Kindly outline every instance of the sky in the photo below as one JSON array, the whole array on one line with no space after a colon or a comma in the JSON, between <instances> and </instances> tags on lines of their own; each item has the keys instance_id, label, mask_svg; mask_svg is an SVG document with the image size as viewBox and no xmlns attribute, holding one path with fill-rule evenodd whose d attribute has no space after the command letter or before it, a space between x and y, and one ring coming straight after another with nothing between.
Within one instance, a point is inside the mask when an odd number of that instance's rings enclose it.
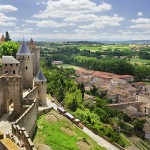
<instances>
[{"instance_id":1,"label":"sky","mask_svg":"<svg viewBox=\"0 0 150 150\"><path fill-rule=\"evenodd\" d=\"M39 41L68 40L88 40L92 41L115 40L119 41L126 40L150 40L150 12L149 8L150 4L150 0L0 0L0 36L8 31L12 40L20 40L24 37L28 41L32 36L34 40Z\"/></svg>"}]
</instances>

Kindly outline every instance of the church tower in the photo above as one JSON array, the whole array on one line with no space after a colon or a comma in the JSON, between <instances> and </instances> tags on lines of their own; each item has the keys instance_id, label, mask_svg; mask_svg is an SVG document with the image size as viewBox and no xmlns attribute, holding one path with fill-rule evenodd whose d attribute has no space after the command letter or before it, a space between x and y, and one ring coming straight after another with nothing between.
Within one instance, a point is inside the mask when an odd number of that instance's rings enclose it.
<instances>
[{"instance_id":1,"label":"church tower","mask_svg":"<svg viewBox=\"0 0 150 150\"><path fill-rule=\"evenodd\" d=\"M20 68L19 73L22 77L22 83L23 89L30 89L28 88L32 89L33 87L33 60L32 55L29 48L26 43L27 42L23 41L16 55L17 60L20 62Z\"/></svg>"},{"instance_id":2,"label":"church tower","mask_svg":"<svg viewBox=\"0 0 150 150\"><path fill-rule=\"evenodd\" d=\"M34 86L38 86L38 101L40 106L48 105L47 104L46 98L47 90L47 80L41 70L40 69L34 80Z\"/></svg>"},{"instance_id":3,"label":"church tower","mask_svg":"<svg viewBox=\"0 0 150 150\"><path fill-rule=\"evenodd\" d=\"M37 48L32 38L31 39L28 45L30 49L33 56L33 75L36 76L40 68L40 48Z\"/></svg>"}]
</instances>

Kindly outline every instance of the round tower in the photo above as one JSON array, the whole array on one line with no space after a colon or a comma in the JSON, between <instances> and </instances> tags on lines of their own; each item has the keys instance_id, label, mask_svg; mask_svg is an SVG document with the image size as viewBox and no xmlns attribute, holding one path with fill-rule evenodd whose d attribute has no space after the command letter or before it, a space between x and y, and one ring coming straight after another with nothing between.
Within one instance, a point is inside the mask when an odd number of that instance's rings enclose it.
<instances>
[{"instance_id":1,"label":"round tower","mask_svg":"<svg viewBox=\"0 0 150 150\"><path fill-rule=\"evenodd\" d=\"M36 76L40 68L40 48L37 48L32 38L31 39L28 45L30 49L32 54L33 54L33 75Z\"/></svg>"},{"instance_id":2,"label":"round tower","mask_svg":"<svg viewBox=\"0 0 150 150\"><path fill-rule=\"evenodd\" d=\"M17 60L21 61L20 62L20 68L19 73L22 77L22 83L23 89L30 89L28 88L32 89L33 87L33 58L29 48L26 43L26 42L23 41L16 55Z\"/></svg>"},{"instance_id":3,"label":"round tower","mask_svg":"<svg viewBox=\"0 0 150 150\"><path fill-rule=\"evenodd\" d=\"M35 87L38 86L38 101L40 106L48 105L47 104L46 98L47 90L47 80L41 70L40 69L34 80L34 85Z\"/></svg>"}]
</instances>

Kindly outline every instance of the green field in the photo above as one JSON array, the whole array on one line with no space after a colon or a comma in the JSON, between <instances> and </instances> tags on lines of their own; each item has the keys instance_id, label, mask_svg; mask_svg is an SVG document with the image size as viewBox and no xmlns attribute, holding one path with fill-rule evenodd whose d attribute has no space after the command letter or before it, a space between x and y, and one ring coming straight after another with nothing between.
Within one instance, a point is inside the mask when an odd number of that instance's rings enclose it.
<instances>
[{"instance_id":1,"label":"green field","mask_svg":"<svg viewBox=\"0 0 150 150\"><path fill-rule=\"evenodd\" d=\"M34 141L35 145L38 144L44 144L48 145L54 150L96 150L103 150L105 149L97 145L97 143L84 133L76 126L71 122L69 121L64 117L56 112L57 111L52 110L51 112L46 115L41 116L38 120L37 122L38 126L38 128Z\"/></svg>"},{"instance_id":2,"label":"green field","mask_svg":"<svg viewBox=\"0 0 150 150\"><path fill-rule=\"evenodd\" d=\"M81 69L81 68L73 65L67 64L63 64L61 65L57 65L58 67L71 68L76 69L74 70Z\"/></svg>"},{"instance_id":3,"label":"green field","mask_svg":"<svg viewBox=\"0 0 150 150\"><path fill-rule=\"evenodd\" d=\"M150 60L148 60L137 58L132 58L132 60L131 58L129 62L133 64L135 63L143 65L142 64L150 63Z\"/></svg>"},{"instance_id":4,"label":"green field","mask_svg":"<svg viewBox=\"0 0 150 150\"><path fill-rule=\"evenodd\" d=\"M81 50L85 50L86 48L86 50L97 51L103 51L110 48L113 50L115 49L124 50L129 50L130 49L129 46L125 45L109 45L95 46L82 45L78 45L80 46L76 46Z\"/></svg>"}]
</instances>

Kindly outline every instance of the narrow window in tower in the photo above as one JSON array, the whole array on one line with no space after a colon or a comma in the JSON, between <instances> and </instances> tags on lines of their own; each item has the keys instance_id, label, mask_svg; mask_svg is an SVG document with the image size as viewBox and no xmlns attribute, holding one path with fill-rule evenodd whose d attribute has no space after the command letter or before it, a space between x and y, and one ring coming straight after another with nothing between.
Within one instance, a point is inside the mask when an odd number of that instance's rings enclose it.
<instances>
[{"instance_id":1,"label":"narrow window in tower","mask_svg":"<svg viewBox=\"0 0 150 150\"><path fill-rule=\"evenodd\" d=\"M10 64L10 66L13 66L13 64Z\"/></svg>"},{"instance_id":2,"label":"narrow window in tower","mask_svg":"<svg viewBox=\"0 0 150 150\"><path fill-rule=\"evenodd\" d=\"M29 60L29 55L28 58Z\"/></svg>"},{"instance_id":3,"label":"narrow window in tower","mask_svg":"<svg viewBox=\"0 0 150 150\"><path fill-rule=\"evenodd\" d=\"M7 64L4 65L7 66Z\"/></svg>"},{"instance_id":4,"label":"narrow window in tower","mask_svg":"<svg viewBox=\"0 0 150 150\"><path fill-rule=\"evenodd\" d=\"M18 66L18 64L15 65Z\"/></svg>"},{"instance_id":5,"label":"narrow window in tower","mask_svg":"<svg viewBox=\"0 0 150 150\"><path fill-rule=\"evenodd\" d=\"M42 83L43 85L43 80Z\"/></svg>"},{"instance_id":6,"label":"narrow window in tower","mask_svg":"<svg viewBox=\"0 0 150 150\"><path fill-rule=\"evenodd\" d=\"M29 67L26 67L26 71L28 68Z\"/></svg>"},{"instance_id":7,"label":"narrow window in tower","mask_svg":"<svg viewBox=\"0 0 150 150\"><path fill-rule=\"evenodd\" d=\"M15 74L15 70L13 70L13 74Z\"/></svg>"}]
</instances>

